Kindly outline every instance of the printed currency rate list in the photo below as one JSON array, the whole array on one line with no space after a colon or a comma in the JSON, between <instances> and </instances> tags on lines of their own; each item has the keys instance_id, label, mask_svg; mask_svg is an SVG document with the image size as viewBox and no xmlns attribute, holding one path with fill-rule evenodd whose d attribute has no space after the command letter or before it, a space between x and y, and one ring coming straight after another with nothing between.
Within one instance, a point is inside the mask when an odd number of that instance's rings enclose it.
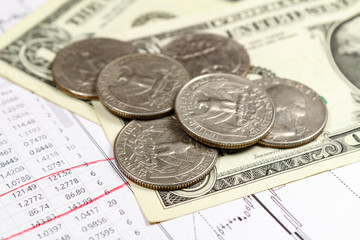
<instances>
[{"instance_id":1,"label":"printed currency rate list","mask_svg":"<svg viewBox=\"0 0 360 240\"><path fill-rule=\"evenodd\" d=\"M92 239L113 239L117 237L129 239L141 239L144 235L142 217L127 183L123 181L107 161L111 161L101 149L88 131L92 123L85 121L47 101L1 79L0 84L0 119L1 123L0 132L0 213L1 238L6 239L14 237L28 239L58 239L64 240L81 238ZM82 124L88 124L85 129Z\"/></svg>"}]
</instances>

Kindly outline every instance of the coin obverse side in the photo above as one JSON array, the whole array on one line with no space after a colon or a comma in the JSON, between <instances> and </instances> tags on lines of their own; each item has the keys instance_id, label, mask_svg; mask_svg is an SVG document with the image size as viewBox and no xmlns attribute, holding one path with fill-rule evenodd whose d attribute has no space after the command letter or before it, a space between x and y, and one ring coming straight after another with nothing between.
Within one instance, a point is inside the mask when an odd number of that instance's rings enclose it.
<instances>
[{"instance_id":1,"label":"coin obverse side","mask_svg":"<svg viewBox=\"0 0 360 240\"><path fill-rule=\"evenodd\" d=\"M175 102L175 113L181 125L187 133L196 139L208 145L221 148L234 149L245 147L254 144L267 134L274 122L274 106L270 97L266 91L251 81L242 77L231 74L216 73L199 76L190 81L180 90Z\"/></svg>"},{"instance_id":2,"label":"coin obverse side","mask_svg":"<svg viewBox=\"0 0 360 240\"><path fill-rule=\"evenodd\" d=\"M264 79L254 80L254 82L265 89L272 98L274 103L276 112L274 125L267 136L260 141L259 144L272 147L283 148L287 148L299 146L308 143L317 137L323 130L327 121L327 117L328 115L326 106L322 98L313 90L304 84L291 80L279 78L266 78Z\"/></svg>"},{"instance_id":3,"label":"coin obverse side","mask_svg":"<svg viewBox=\"0 0 360 240\"><path fill-rule=\"evenodd\" d=\"M250 66L250 61L249 56L246 50L242 45L231 39L219 35L211 34L186 34L172 41L162 48L162 54L172 57L184 65L188 71L192 78L196 77L203 74L214 73L230 73L242 76L245 76L249 70Z\"/></svg>"},{"instance_id":4,"label":"coin obverse side","mask_svg":"<svg viewBox=\"0 0 360 240\"><path fill-rule=\"evenodd\" d=\"M134 54L113 60L100 72L97 84L97 89L100 101L113 113L123 117L135 119L151 119L160 117L166 115L173 110L174 101L177 93L184 84L189 81L190 77L185 68L178 62L166 56L151 54Z\"/></svg>"},{"instance_id":5,"label":"coin obverse side","mask_svg":"<svg viewBox=\"0 0 360 240\"><path fill-rule=\"evenodd\" d=\"M193 184L204 178L211 170L215 165L217 159L218 153L216 149L210 148L194 140L183 131L176 120L172 116L159 119L146 121L136 120L132 121L122 129L115 140L114 151L117 166L126 177L138 184L145 187L160 190L174 190L183 188Z\"/></svg>"},{"instance_id":6,"label":"coin obverse side","mask_svg":"<svg viewBox=\"0 0 360 240\"><path fill-rule=\"evenodd\" d=\"M114 59L119 57L137 52L137 49L131 45L131 44L116 40L103 38L93 38L72 43L67 46L58 52L52 64L52 72L53 80L60 89L73 96L82 99L97 99L96 86L96 81L101 69L108 63Z\"/></svg>"}]
</instances>

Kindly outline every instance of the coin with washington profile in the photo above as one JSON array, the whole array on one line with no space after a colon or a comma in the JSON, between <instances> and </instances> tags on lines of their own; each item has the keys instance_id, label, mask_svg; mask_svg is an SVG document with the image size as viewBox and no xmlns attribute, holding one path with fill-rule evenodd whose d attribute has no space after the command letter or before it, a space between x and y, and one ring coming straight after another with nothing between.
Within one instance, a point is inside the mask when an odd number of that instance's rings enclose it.
<instances>
[{"instance_id":1,"label":"coin with washington profile","mask_svg":"<svg viewBox=\"0 0 360 240\"><path fill-rule=\"evenodd\" d=\"M114 60L104 67L104 69L100 72L97 83L97 91L101 102L113 113L123 117L135 119L151 119L161 117L170 113L173 109L175 97L180 88L191 79L185 68L178 62L166 56L151 54L132 54Z\"/></svg>"},{"instance_id":2,"label":"coin with washington profile","mask_svg":"<svg viewBox=\"0 0 360 240\"><path fill-rule=\"evenodd\" d=\"M174 117L166 117L158 119L144 121L142 120L133 120L121 130L116 139L114 145L114 152L116 163L121 172L128 178L138 184L145 187L158 190L174 190L183 188L193 184L204 178L212 169L215 165L218 155L218 151L200 143L190 137L183 131Z\"/></svg>"},{"instance_id":3,"label":"coin with washington profile","mask_svg":"<svg viewBox=\"0 0 360 240\"><path fill-rule=\"evenodd\" d=\"M254 82L265 89L272 98L274 103L276 112L274 125L267 136L260 141L259 144L272 147L283 148L297 147L307 143L315 139L323 130L327 121L327 109L323 99L314 90L303 84L292 80L280 78L263 78L265 79L254 80Z\"/></svg>"},{"instance_id":4,"label":"coin with washington profile","mask_svg":"<svg viewBox=\"0 0 360 240\"><path fill-rule=\"evenodd\" d=\"M112 39L102 38L93 38L71 43L57 53L52 65L52 72L53 80L60 89L73 96L82 99L97 99L96 86L96 81L101 69L108 63L114 59L129 54L136 53L137 49L128 43Z\"/></svg>"},{"instance_id":5,"label":"coin with washington profile","mask_svg":"<svg viewBox=\"0 0 360 240\"><path fill-rule=\"evenodd\" d=\"M205 33L200 33L196 34L187 34L175 39L162 48L161 53L171 57L183 64L188 71L192 78L196 77L203 74L214 73L230 73L242 76L245 76L249 70L250 66L250 61L249 56L245 48L240 44L234 40L220 35Z\"/></svg>"},{"instance_id":6,"label":"coin with washington profile","mask_svg":"<svg viewBox=\"0 0 360 240\"><path fill-rule=\"evenodd\" d=\"M233 74L217 73L202 75L189 81L179 92L175 101L175 113L181 125L187 133L196 139L210 146L228 149L235 149L245 147L254 144L266 135L269 131L274 121L274 106L268 93L256 84L249 80Z\"/></svg>"}]
</instances>

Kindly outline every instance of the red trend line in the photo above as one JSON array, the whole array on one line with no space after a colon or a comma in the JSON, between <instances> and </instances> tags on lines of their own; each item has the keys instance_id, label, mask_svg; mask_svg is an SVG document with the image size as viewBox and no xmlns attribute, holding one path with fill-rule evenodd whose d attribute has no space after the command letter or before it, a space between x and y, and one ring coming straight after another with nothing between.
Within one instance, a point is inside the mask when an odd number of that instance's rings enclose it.
<instances>
[{"instance_id":1,"label":"red trend line","mask_svg":"<svg viewBox=\"0 0 360 240\"><path fill-rule=\"evenodd\" d=\"M115 159L113 158L110 158L106 159L102 159L90 162L86 162L82 164L65 169L49 174L40 178L36 179L32 181L22 185L9 191L2 194L0 196L1 197L10 193L16 190L33 183L48 177L62 172L74 169L85 166L91 165L96 163L103 162Z\"/></svg>"},{"instance_id":2,"label":"red trend line","mask_svg":"<svg viewBox=\"0 0 360 240\"><path fill-rule=\"evenodd\" d=\"M86 203L83 204L76 208L72 209L57 216L40 224L24 230L18 233L17 233L5 238L2 239L4 240L8 240L17 236L21 235L39 227L56 219L58 219L71 213L74 212L74 211L84 207L95 201L100 199L113 192L120 189L129 184L130 183L126 182L122 184L99 196Z\"/></svg>"}]
</instances>

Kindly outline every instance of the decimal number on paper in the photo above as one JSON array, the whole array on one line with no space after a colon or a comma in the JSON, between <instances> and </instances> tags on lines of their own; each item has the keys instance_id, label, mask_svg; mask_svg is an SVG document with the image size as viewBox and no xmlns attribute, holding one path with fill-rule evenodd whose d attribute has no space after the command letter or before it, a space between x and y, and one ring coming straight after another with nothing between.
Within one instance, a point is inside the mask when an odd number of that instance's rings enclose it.
<instances>
[{"instance_id":1,"label":"decimal number on paper","mask_svg":"<svg viewBox=\"0 0 360 240\"><path fill-rule=\"evenodd\" d=\"M43 134L41 135L39 135L29 139L23 142L23 144L26 148L27 147L40 142L44 140L48 139L47 135Z\"/></svg>"},{"instance_id":2,"label":"decimal number on paper","mask_svg":"<svg viewBox=\"0 0 360 240\"><path fill-rule=\"evenodd\" d=\"M31 179L31 176L27 174L25 175L15 179L8 183L6 183L6 185L8 188L12 188L20 185L21 184L26 182Z\"/></svg>"},{"instance_id":3,"label":"decimal number on paper","mask_svg":"<svg viewBox=\"0 0 360 240\"><path fill-rule=\"evenodd\" d=\"M51 152L44 155L39 158L36 159L37 163L41 163L45 161L48 161L60 156L59 152L57 151L53 151L55 152Z\"/></svg>"},{"instance_id":4,"label":"decimal number on paper","mask_svg":"<svg viewBox=\"0 0 360 240\"><path fill-rule=\"evenodd\" d=\"M67 189L71 187L80 183L80 182L78 178L72 178L74 179L70 179L56 186L54 186L54 189L58 191L62 191Z\"/></svg>"},{"instance_id":5,"label":"decimal number on paper","mask_svg":"<svg viewBox=\"0 0 360 240\"><path fill-rule=\"evenodd\" d=\"M19 166L14 168L13 168L3 173L0 173L0 175L1 179L5 179L12 176L25 170L25 167L23 166Z\"/></svg>"},{"instance_id":6,"label":"decimal number on paper","mask_svg":"<svg viewBox=\"0 0 360 240\"><path fill-rule=\"evenodd\" d=\"M45 211L50 208L49 204L45 203L46 204L42 204L37 207L32 209L28 211L29 216L34 216Z\"/></svg>"},{"instance_id":7,"label":"decimal number on paper","mask_svg":"<svg viewBox=\"0 0 360 240\"><path fill-rule=\"evenodd\" d=\"M15 191L11 193L14 198L17 198L22 197L26 194L34 191L38 188L36 184L31 184L27 186Z\"/></svg>"},{"instance_id":8,"label":"decimal number on paper","mask_svg":"<svg viewBox=\"0 0 360 240\"><path fill-rule=\"evenodd\" d=\"M104 217L100 219L98 219L89 223L84 226L81 227L81 229L84 233L85 232L92 230L101 226L108 222L108 220Z\"/></svg>"},{"instance_id":9,"label":"decimal number on paper","mask_svg":"<svg viewBox=\"0 0 360 240\"><path fill-rule=\"evenodd\" d=\"M42 231L42 232L37 234L37 236L41 239L47 238L48 237L54 234L62 229L62 227L61 223L56 225L55 225Z\"/></svg>"},{"instance_id":10,"label":"decimal number on paper","mask_svg":"<svg viewBox=\"0 0 360 240\"><path fill-rule=\"evenodd\" d=\"M82 188L76 189L74 190L69 193L65 194L65 198L68 200L69 200L85 193L86 192L85 188L81 187Z\"/></svg>"},{"instance_id":11,"label":"decimal number on paper","mask_svg":"<svg viewBox=\"0 0 360 240\"><path fill-rule=\"evenodd\" d=\"M0 157L5 157L11 154L12 154L12 148L6 148L2 150L0 150Z\"/></svg>"},{"instance_id":12,"label":"decimal number on paper","mask_svg":"<svg viewBox=\"0 0 360 240\"><path fill-rule=\"evenodd\" d=\"M62 168L65 164L66 163L62 160L60 160L49 164L44 167L41 168L43 172L53 171L53 170L57 169L61 169L61 166Z\"/></svg>"},{"instance_id":13,"label":"decimal number on paper","mask_svg":"<svg viewBox=\"0 0 360 240\"><path fill-rule=\"evenodd\" d=\"M99 240L107 237L115 233L115 230L111 227L109 228L99 232L88 238L88 240Z\"/></svg>"},{"instance_id":14,"label":"decimal number on paper","mask_svg":"<svg viewBox=\"0 0 360 240\"><path fill-rule=\"evenodd\" d=\"M19 97L17 96L11 96L7 98L3 98L0 103L0 106L4 106L8 104L10 104L19 100Z\"/></svg>"},{"instance_id":15,"label":"decimal number on paper","mask_svg":"<svg viewBox=\"0 0 360 240\"><path fill-rule=\"evenodd\" d=\"M56 216L55 214L51 214L45 217L43 217L37 220L36 222L32 223L31 224L32 227L35 227L45 223L46 222L47 222L55 218Z\"/></svg>"},{"instance_id":16,"label":"decimal number on paper","mask_svg":"<svg viewBox=\"0 0 360 240\"><path fill-rule=\"evenodd\" d=\"M15 130L18 130L29 126L34 124L37 122L33 119L29 119L29 120L21 122L17 124L15 124L11 127Z\"/></svg>"},{"instance_id":17,"label":"decimal number on paper","mask_svg":"<svg viewBox=\"0 0 360 240\"><path fill-rule=\"evenodd\" d=\"M2 111L3 114L8 114L16 111L25 107L26 106L22 103L18 103L20 104L16 104L12 106L7 107L4 109Z\"/></svg>"},{"instance_id":18,"label":"decimal number on paper","mask_svg":"<svg viewBox=\"0 0 360 240\"><path fill-rule=\"evenodd\" d=\"M97 208L96 206L86 211L80 213L79 215L75 216L75 219L78 221L82 221L89 218L90 217L96 215L98 212L99 214L98 206Z\"/></svg>"},{"instance_id":19,"label":"decimal number on paper","mask_svg":"<svg viewBox=\"0 0 360 240\"><path fill-rule=\"evenodd\" d=\"M52 182L54 182L64 178L65 177L71 175L69 174L73 174L72 173L71 169L67 169L69 170L65 170L59 173L49 176L48 179Z\"/></svg>"},{"instance_id":20,"label":"decimal number on paper","mask_svg":"<svg viewBox=\"0 0 360 240\"><path fill-rule=\"evenodd\" d=\"M22 208L29 206L35 203L44 199L44 196L40 193L38 194L37 194L29 198L25 199L21 202L18 203L18 205Z\"/></svg>"},{"instance_id":21,"label":"decimal number on paper","mask_svg":"<svg viewBox=\"0 0 360 240\"><path fill-rule=\"evenodd\" d=\"M19 158L15 156L14 157L6 158L8 159L4 158L6 159L2 161L0 161L0 169L3 168L4 168L15 163L19 161Z\"/></svg>"},{"instance_id":22,"label":"decimal number on paper","mask_svg":"<svg viewBox=\"0 0 360 240\"><path fill-rule=\"evenodd\" d=\"M35 155L44 151L50 149L54 147L52 143L49 142L49 143L43 145L38 147L32 148L34 149L29 150L29 154L31 155Z\"/></svg>"},{"instance_id":23,"label":"decimal number on paper","mask_svg":"<svg viewBox=\"0 0 360 240\"><path fill-rule=\"evenodd\" d=\"M26 130L18 134L19 137L22 138L30 136L33 134L38 133L42 130L41 129L40 127L34 127L28 130Z\"/></svg>"},{"instance_id":24,"label":"decimal number on paper","mask_svg":"<svg viewBox=\"0 0 360 240\"><path fill-rule=\"evenodd\" d=\"M19 112L10 116L7 118L8 122L11 122L16 121L22 118L27 117L31 114L30 113L29 111L21 111L23 112Z\"/></svg>"},{"instance_id":25,"label":"decimal number on paper","mask_svg":"<svg viewBox=\"0 0 360 240\"><path fill-rule=\"evenodd\" d=\"M76 202L69 206L68 205L68 209L73 210L83 205L88 204L91 202L92 202L92 198L90 197L88 197L86 198Z\"/></svg>"}]
</instances>

